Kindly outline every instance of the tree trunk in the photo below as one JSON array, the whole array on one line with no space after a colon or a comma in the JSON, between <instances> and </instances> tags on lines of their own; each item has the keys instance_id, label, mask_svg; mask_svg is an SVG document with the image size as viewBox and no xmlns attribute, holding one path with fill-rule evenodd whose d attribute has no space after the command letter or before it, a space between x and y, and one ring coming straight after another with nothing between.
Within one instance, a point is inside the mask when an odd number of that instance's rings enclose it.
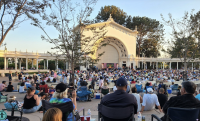
<instances>
[{"instance_id":1,"label":"tree trunk","mask_svg":"<svg viewBox=\"0 0 200 121\"><path fill-rule=\"evenodd\" d=\"M71 62L71 71L70 75L71 73L71 78L70 82L73 83L74 83L74 64L75 63Z\"/></svg>"},{"instance_id":2,"label":"tree trunk","mask_svg":"<svg viewBox=\"0 0 200 121\"><path fill-rule=\"evenodd\" d=\"M186 57L184 57L184 68L183 81L187 81L187 66Z\"/></svg>"}]
</instances>

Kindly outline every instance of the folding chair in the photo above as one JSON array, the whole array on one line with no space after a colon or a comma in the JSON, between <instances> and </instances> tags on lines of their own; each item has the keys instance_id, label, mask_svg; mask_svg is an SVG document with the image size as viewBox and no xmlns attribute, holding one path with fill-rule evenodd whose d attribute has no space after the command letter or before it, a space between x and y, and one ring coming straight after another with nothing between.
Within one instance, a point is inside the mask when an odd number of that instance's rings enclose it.
<instances>
[{"instance_id":1,"label":"folding chair","mask_svg":"<svg viewBox=\"0 0 200 121\"><path fill-rule=\"evenodd\" d=\"M133 106L125 107L108 107L101 104L98 104L98 121L100 121L100 119L102 120L103 118L103 121L135 121L134 116L134 108Z\"/></svg>"},{"instance_id":2,"label":"folding chair","mask_svg":"<svg viewBox=\"0 0 200 121\"><path fill-rule=\"evenodd\" d=\"M21 121L22 119L23 112L22 109L19 109L15 107L18 106L18 102L16 101L12 101L10 104L12 108L5 109L1 109L4 110L11 111L11 116L7 116L7 118L9 121L12 120ZM20 116L14 116L14 112L16 111L20 112ZM14 105L11 103L16 102L16 104Z\"/></svg>"},{"instance_id":3,"label":"folding chair","mask_svg":"<svg viewBox=\"0 0 200 121\"><path fill-rule=\"evenodd\" d=\"M182 108L170 107L169 109L168 107L167 116L167 121L196 121L197 118L198 120L199 113L199 109L193 108ZM158 120L159 118L159 121L160 121L162 120L155 115L153 114L151 115L152 119L151 121L153 121L153 118L156 118Z\"/></svg>"},{"instance_id":4,"label":"folding chair","mask_svg":"<svg viewBox=\"0 0 200 121\"><path fill-rule=\"evenodd\" d=\"M137 89L138 94L139 92L143 92L142 88L142 84L140 85L135 84L137 85L135 85Z\"/></svg>"},{"instance_id":5,"label":"folding chair","mask_svg":"<svg viewBox=\"0 0 200 121\"><path fill-rule=\"evenodd\" d=\"M44 100L42 100L43 114L44 115L47 110L51 108L55 108L53 107L59 108L62 112L63 114L62 121L66 121L68 116L71 112L73 115L73 121L74 121L74 116L73 107L73 103L71 101L69 102L57 104L53 103L49 103L48 101ZM83 116L85 116L85 112L84 108L81 108L81 109L76 112L78 113L80 112L83 111ZM67 113L68 115L66 115Z\"/></svg>"}]
</instances>

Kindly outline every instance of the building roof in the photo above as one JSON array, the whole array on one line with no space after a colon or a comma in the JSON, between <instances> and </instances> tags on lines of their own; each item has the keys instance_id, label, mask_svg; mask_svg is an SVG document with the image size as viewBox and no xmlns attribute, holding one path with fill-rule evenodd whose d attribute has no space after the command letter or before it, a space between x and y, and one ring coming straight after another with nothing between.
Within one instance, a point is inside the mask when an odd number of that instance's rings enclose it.
<instances>
[{"instance_id":1,"label":"building roof","mask_svg":"<svg viewBox=\"0 0 200 121\"><path fill-rule=\"evenodd\" d=\"M110 13L110 16L107 21L93 24L87 25L86 24L86 28L88 28L100 26L109 25L113 25L122 29L132 34L137 34L138 33L137 28L137 25L135 30L133 30L129 29L115 22ZM77 25L74 30L75 30L79 27Z\"/></svg>"}]
</instances>

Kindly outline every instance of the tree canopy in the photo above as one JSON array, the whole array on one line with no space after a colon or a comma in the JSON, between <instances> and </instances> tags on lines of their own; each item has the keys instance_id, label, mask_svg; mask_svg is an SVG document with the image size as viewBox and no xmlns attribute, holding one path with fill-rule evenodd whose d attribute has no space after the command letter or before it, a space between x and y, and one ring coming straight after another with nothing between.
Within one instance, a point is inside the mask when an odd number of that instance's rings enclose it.
<instances>
[{"instance_id":1,"label":"tree canopy","mask_svg":"<svg viewBox=\"0 0 200 121\"><path fill-rule=\"evenodd\" d=\"M19 24L20 24L24 21L27 20L26 14L38 14L43 11L44 11L44 8L48 5L47 2L49 0L42 0L44 1L37 0L39 1L33 0L1 0L0 3L0 38L0 46L1 46L7 35L10 30L13 30L17 28ZM9 18L11 19L6 19Z\"/></svg>"},{"instance_id":2,"label":"tree canopy","mask_svg":"<svg viewBox=\"0 0 200 121\"><path fill-rule=\"evenodd\" d=\"M113 6L107 6L101 7L101 8L97 16L96 17L95 22L97 23L107 21L108 17L109 19L109 17L111 13L113 20L114 18L114 21L122 25L124 25L126 20L127 14L121 9L117 7L112 5Z\"/></svg>"},{"instance_id":3,"label":"tree canopy","mask_svg":"<svg viewBox=\"0 0 200 121\"><path fill-rule=\"evenodd\" d=\"M133 16L131 23L130 22L126 22L129 23L125 26L128 28L134 30L136 26L138 31L136 47L137 55L140 56L144 53L146 57L150 57L150 56L154 57L158 57L156 56L159 55L158 49L159 49L162 47L160 46L163 41L164 31L164 27L160 22L155 19L152 19L147 17L143 17L135 16L134 18ZM129 21L129 19L126 20Z\"/></svg>"}]
</instances>

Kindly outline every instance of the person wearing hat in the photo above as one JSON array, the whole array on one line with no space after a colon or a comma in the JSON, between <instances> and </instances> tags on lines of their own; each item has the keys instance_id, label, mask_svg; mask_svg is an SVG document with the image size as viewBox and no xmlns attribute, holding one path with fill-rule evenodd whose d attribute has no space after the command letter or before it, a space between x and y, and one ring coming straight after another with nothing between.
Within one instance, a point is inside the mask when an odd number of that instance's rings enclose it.
<instances>
[{"instance_id":1,"label":"person wearing hat","mask_svg":"<svg viewBox=\"0 0 200 121\"><path fill-rule=\"evenodd\" d=\"M134 114L137 114L137 107L138 109L137 101L134 95L130 94L129 94L126 92L127 88L127 82L125 78L122 77L120 78L116 81L116 85L117 89L114 93L105 95L101 101L100 104L102 104L108 107L126 107L133 106L134 108Z\"/></svg>"},{"instance_id":2,"label":"person wearing hat","mask_svg":"<svg viewBox=\"0 0 200 121\"><path fill-rule=\"evenodd\" d=\"M18 106L16 106L17 104L16 100L15 102L16 97L15 96L11 96L7 99L9 100L5 103L4 104L5 108L10 110L11 109L15 106L15 109L18 110Z\"/></svg>"},{"instance_id":3,"label":"person wearing hat","mask_svg":"<svg viewBox=\"0 0 200 121\"><path fill-rule=\"evenodd\" d=\"M35 95L35 90L37 89L33 86L31 86L31 88L30 86L27 92L27 93L24 98L23 111L25 113L32 113L38 111L42 105L41 99L42 98L37 96L39 95Z\"/></svg>"},{"instance_id":4,"label":"person wearing hat","mask_svg":"<svg viewBox=\"0 0 200 121\"><path fill-rule=\"evenodd\" d=\"M141 114L144 110L147 111L154 109L155 105L157 106L160 111L161 112L162 112L159 101L158 102L158 98L156 94L153 94L153 89L151 88L147 88L147 94L144 94L143 99L142 107L141 112Z\"/></svg>"},{"instance_id":5,"label":"person wearing hat","mask_svg":"<svg viewBox=\"0 0 200 121\"><path fill-rule=\"evenodd\" d=\"M60 83L56 86L55 90L56 89L52 97L49 102L52 103L59 103L57 104L62 103L64 103L72 101L73 103L73 107L75 111L77 107L76 100L76 93L75 89L72 93L72 98L70 98L72 99L68 98L67 92L68 94L68 89L66 85L62 83ZM67 118L67 121L71 121L73 117L73 115L74 114L70 113Z\"/></svg>"}]
</instances>

